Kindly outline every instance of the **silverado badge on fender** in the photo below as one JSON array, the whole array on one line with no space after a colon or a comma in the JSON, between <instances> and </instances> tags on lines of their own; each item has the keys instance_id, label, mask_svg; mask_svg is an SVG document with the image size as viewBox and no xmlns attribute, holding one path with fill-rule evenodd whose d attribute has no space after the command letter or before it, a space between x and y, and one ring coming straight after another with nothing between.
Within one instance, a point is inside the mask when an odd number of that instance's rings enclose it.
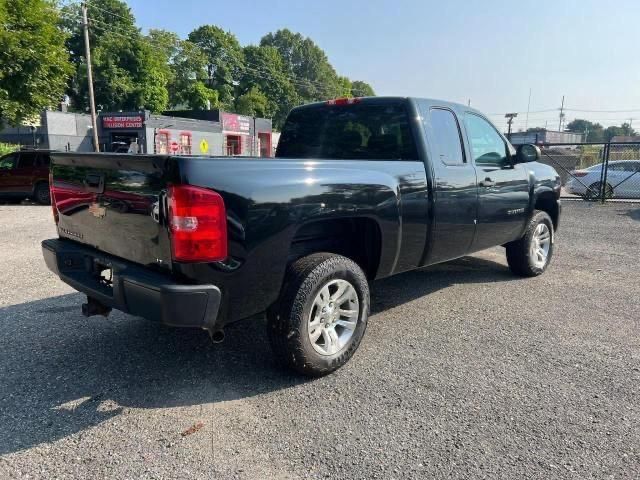
<instances>
[{"instance_id":1,"label":"silverado badge on fender","mask_svg":"<svg viewBox=\"0 0 640 480\"><path fill-rule=\"evenodd\" d=\"M105 217L106 213L106 208L99 205L99 203L95 202L89 206L89 212L94 216L97 218L101 218Z\"/></svg>"}]
</instances>

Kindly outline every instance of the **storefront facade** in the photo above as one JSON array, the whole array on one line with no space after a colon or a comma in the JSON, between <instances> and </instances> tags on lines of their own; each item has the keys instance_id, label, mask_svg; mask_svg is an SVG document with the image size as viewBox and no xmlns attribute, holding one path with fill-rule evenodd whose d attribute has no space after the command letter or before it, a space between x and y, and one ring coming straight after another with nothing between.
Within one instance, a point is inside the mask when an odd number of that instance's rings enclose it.
<instances>
[{"instance_id":1,"label":"storefront facade","mask_svg":"<svg viewBox=\"0 0 640 480\"><path fill-rule=\"evenodd\" d=\"M147 111L115 112L101 112L97 119L99 147L101 152L134 153L150 153L182 155L229 156L273 157L273 136L271 120L246 116L215 110L166 112L162 115L155 115ZM6 126L0 129L0 141L63 151L93 151L91 119L90 115L55 111L43 111L38 126L13 128Z\"/></svg>"},{"instance_id":2,"label":"storefront facade","mask_svg":"<svg viewBox=\"0 0 640 480\"><path fill-rule=\"evenodd\" d=\"M239 156L256 156L273 157L271 120L245 116L213 110L211 111L185 111L167 112L163 115L153 115L148 112L134 112L100 113L99 118L99 136L102 151L152 153L180 155Z\"/></svg>"}]
</instances>

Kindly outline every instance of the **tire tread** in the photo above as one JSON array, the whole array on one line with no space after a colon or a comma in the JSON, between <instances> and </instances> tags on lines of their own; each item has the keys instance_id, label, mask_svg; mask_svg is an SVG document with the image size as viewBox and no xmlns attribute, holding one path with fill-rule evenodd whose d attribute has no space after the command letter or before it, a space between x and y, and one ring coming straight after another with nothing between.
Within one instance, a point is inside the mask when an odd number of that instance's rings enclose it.
<instances>
[{"instance_id":1,"label":"tire tread","mask_svg":"<svg viewBox=\"0 0 640 480\"><path fill-rule=\"evenodd\" d=\"M295 261L288 268L279 302L268 314L268 337L275 356L279 362L303 374L311 376L323 376L337 369L349 360L357 348L364 333L364 328L354 333L350 345L327 365L321 365L306 352L303 343L306 339L303 327L305 319L304 310L307 301L318 284L318 280L337 270L347 270L358 278L360 286L364 289L364 299L361 299L363 312L361 321L366 324L369 306L369 291L365 274L355 262L343 256L329 253L315 253Z\"/></svg>"}]
</instances>

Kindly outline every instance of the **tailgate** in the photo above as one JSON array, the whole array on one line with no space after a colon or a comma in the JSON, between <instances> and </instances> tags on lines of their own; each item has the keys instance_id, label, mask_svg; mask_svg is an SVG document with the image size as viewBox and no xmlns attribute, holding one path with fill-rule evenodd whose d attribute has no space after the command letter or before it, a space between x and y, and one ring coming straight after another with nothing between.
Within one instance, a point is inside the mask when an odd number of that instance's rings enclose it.
<instances>
[{"instance_id":1,"label":"tailgate","mask_svg":"<svg viewBox=\"0 0 640 480\"><path fill-rule=\"evenodd\" d=\"M144 265L154 265L170 269L171 255L169 234L162 219L164 196L167 180L167 167L170 160L165 156L85 153L58 153L51 155L52 199L59 216L58 230L59 235L96 248L104 252Z\"/></svg>"}]
</instances>

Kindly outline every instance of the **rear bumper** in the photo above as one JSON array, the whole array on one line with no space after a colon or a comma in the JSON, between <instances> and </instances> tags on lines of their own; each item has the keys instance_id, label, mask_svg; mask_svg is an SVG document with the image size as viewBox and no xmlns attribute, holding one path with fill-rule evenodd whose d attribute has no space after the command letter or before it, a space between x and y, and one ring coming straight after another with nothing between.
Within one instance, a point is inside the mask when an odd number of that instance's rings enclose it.
<instances>
[{"instance_id":1,"label":"rear bumper","mask_svg":"<svg viewBox=\"0 0 640 480\"><path fill-rule=\"evenodd\" d=\"M176 283L167 276L130 262L111 256L92 248L68 240L58 239L50 239L42 242L43 255L47 266L66 283L81 292L107 306L127 313L163 323L170 326L203 328L214 331L221 298L221 293L218 287L211 285L185 285ZM112 275L111 286L100 280L100 270L111 269Z\"/></svg>"}]
</instances>

